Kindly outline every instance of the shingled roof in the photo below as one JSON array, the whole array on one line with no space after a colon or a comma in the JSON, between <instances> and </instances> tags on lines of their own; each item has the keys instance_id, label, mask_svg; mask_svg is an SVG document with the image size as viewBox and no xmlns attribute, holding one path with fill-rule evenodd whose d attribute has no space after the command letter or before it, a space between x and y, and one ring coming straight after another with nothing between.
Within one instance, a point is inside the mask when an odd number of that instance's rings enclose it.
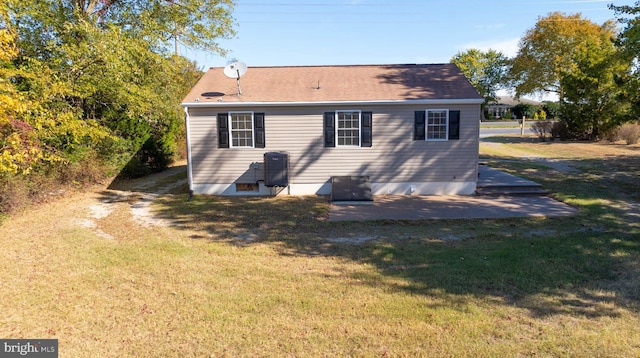
<instances>
[{"instance_id":1,"label":"shingled roof","mask_svg":"<svg viewBox=\"0 0 640 358\"><path fill-rule=\"evenodd\" d=\"M455 64L419 64L417 65L365 65L319 66L255 67L250 67L240 81L241 95L238 95L236 80L225 76L222 67L210 68L184 99L183 106L197 102L202 105L246 102L255 103L269 102L280 103L292 102L301 103L326 102L441 100L457 100L482 99L479 94L462 73Z\"/></svg>"}]
</instances>

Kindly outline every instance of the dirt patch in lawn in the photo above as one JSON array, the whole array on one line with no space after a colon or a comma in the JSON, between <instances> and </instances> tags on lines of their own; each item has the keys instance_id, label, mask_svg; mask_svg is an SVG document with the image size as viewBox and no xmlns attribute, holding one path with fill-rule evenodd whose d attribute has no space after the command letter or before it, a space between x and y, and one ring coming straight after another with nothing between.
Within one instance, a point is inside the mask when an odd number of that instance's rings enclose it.
<instances>
[{"instance_id":1,"label":"dirt patch in lawn","mask_svg":"<svg viewBox=\"0 0 640 358\"><path fill-rule=\"evenodd\" d=\"M175 192L183 192L186 196L186 192L183 188L187 185L186 170L184 163L180 163L165 171L138 179L114 182L96 196L94 201L88 205L85 217L77 218L77 224L83 227L92 229L97 236L109 239L115 239L114 235L105 231L100 227L99 222L113 214L117 207L124 205L133 222L141 227L168 226L172 225L172 221L153 213L152 208L153 202L163 195L170 195Z\"/></svg>"}]
</instances>

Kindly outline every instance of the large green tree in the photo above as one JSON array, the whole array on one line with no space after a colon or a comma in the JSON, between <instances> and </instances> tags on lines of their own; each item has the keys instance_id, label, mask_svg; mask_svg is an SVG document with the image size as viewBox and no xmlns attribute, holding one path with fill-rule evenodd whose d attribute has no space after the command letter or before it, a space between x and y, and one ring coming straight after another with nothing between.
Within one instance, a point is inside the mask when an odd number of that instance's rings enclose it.
<instances>
[{"instance_id":1,"label":"large green tree","mask_svg":"<svg viewBox=\"0 0 640 358\"><path fill-rule=\"evenodd\" d=\"M625 91L625 100L631 105L628 119L632 120L636 120L640 119L640 1L636 1L634 6L618 6L610 5L610 9L614 10L620 21L624 26L622 31L617 38L616 45L619 50L618 54L621 60L629 64L628 71L624 73L619 77L618 82Z\"/></svg>"},{"instance_id":2,"label":"large green tree","mask_svg":"<svg viewBox=\"0 0 640 358\"><path fill-rule=\"evenodd\" d=\"M512 63L510 74L517 96L528 94L555 94L562 98L563 92L561 81L562 76L571 73L576 67L576 54L582 53L586 46L592 46L596 44L606 45L615 35L615 25L614 21L608 21L601 25L594 23L589 20L582 18L581 14L566 15L559 12L555 12L543 17L539 17L535 27L528 30L520 41L518 52Z\"/></svg>"},{"instance_id":3,"label":"large green tree","mask_svg":"<svg viewBox=\"0 0 640 358\"><path fill-rule=\"evenodd\" d=\"M181 42L191 47L221 53L226 51L218 45L218 39L234 36L232 11L234 7L234 0L32 0L28 1L18 0L5 0L12 11L15 23L26 40L38 49L44 48L46 42L81 40L80 34L70 33L67 28L67 24L75 24L82 21L98 26L113 26L154 46L165 47L178 36Z\"/></svg>"},{"instance_id":4,"label":"large green tree","mask_svg":"<svg viewBox=\"0 0 640 358\"><path fill-rule=\"evenodd\" d=\"M457 65L484 99L484 105L496 100L497 97L496 92L500 89L505 88L507 84L507 77L509 65L509 59L502 53L491 49L485 52L477 49L470 49L464 52L459 52L451 58L451 62Z\"/></svg>"},{"instance_id":5,"label":"large green tree","mask_svg":"<svg viewBox=\"0 0 640 358\"><path fill-rule=\"evenodd\" d=\"M68 182L94 179L97 173L126 166L129 174L140 174L163 168L178 150L178 141L183 134L183 113L180 107L180 101L201 75L194 62L173 54L173 40L179 36L181 43L223 54L217 40L234 34L231 13L234 3L230 0L184 0L176 1L154 0L0 0L0 130L0 213L6 205L3 191L16 186L16 180L30 180L27 175L44 175Z\"/></svg>"},{"instance_id":6,"label":"large green tree","mask_svg":"<svg viewBox=\"0 0 640 358\"><path fill-rule=\"evenodd\" d=\"M612 130L622 121L626 108L620 101L624 97L616 82L618 74L624 72L626 68L625 62L619 61L613 42L616 37L616 27L614 21L608 21L601 25L582 18L580 14L570 15L555 12L539 19L535 27L527 31L520 43L519 51L513 62L511 76L515 86L517 95L553 93L560 98L560 119L566 124L569 135L576 138L597 139L602 137Z\"/></svg>"},{"instance_id":7,"label":"large green tree","mask_svg":"<svg viewBox=\"0 0 640 358\"><path fill-rule=\"evenodd\" d=\"M624 100L624 91L615 81L618 74L626 72L628 65L618 57L615 49L611 43L588 43L573 55L574 67L569 73L563 73L560 81L563 90L561 118L566 125L569 133L573 138L588 139L601 139L614 130L624 121L629 108L628 102Z\"/></svg>"},{"instance_id":8,"label":"large green tree","mask_svg":"<svg viewBox=\"0 0 640 358\"><path fill-rule=\"evenodd\" d=\"M160 169L176 149L176 140L180 135L183 114L179 106L180 100L197 79L199 73L194 63L178 56L171 56L172 37L180 36L180 40L187 45L223 53L216 40L233 35L231 12L233 8L232 0L186 0L176 1L154 0L35 0L29 1L7 0L7 25L12 27L16 34L15 42L20 51L13 61L22 73L12 79L24 96L37 103L29 114L28 122L37 129L41 140L68 163L83 158L91 159L98 154L116 164L126 160L145 146L157 151L138 161Z\"/></svg>"}]
</instances>

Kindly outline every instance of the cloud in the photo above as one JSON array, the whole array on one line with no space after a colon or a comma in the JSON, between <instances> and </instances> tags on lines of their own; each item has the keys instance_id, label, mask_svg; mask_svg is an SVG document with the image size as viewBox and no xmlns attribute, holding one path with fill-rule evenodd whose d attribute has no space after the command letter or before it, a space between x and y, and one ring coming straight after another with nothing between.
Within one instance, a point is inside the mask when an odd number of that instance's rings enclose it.
<instances>
[{"instance_id":1,"label":"cloud","mask_svg":"<svg viewBox=\"0 0 640 358\"><path fill-rule=\"evenodd\" d=\"M520 38L514 38L510 39L491 41L483 41L475 42L464 44L460 50L464 52L469 49L478 49L484 51L486 51L490 49L501 52L508 57L513 57L517 54Z\"/></svg>"}]
</instances>

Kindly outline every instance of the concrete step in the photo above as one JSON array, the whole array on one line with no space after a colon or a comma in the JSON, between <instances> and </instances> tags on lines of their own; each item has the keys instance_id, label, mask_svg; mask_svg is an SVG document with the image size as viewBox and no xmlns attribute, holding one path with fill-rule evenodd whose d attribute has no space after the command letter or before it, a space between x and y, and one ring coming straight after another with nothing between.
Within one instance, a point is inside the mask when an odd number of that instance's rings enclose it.
<instances>
[{"instance_id":1,"label":"concrete step","mask_svg":"<svg viewBox=\"0 0 640 358\"><path fill-rule=\"evenodd\" d=\"M524 196L522 195L541 196L547 195L550 193L539 185L491 185L483 186L479 185L476 190L476 195L487 196Z\"/></svg>"}]
</instances>

